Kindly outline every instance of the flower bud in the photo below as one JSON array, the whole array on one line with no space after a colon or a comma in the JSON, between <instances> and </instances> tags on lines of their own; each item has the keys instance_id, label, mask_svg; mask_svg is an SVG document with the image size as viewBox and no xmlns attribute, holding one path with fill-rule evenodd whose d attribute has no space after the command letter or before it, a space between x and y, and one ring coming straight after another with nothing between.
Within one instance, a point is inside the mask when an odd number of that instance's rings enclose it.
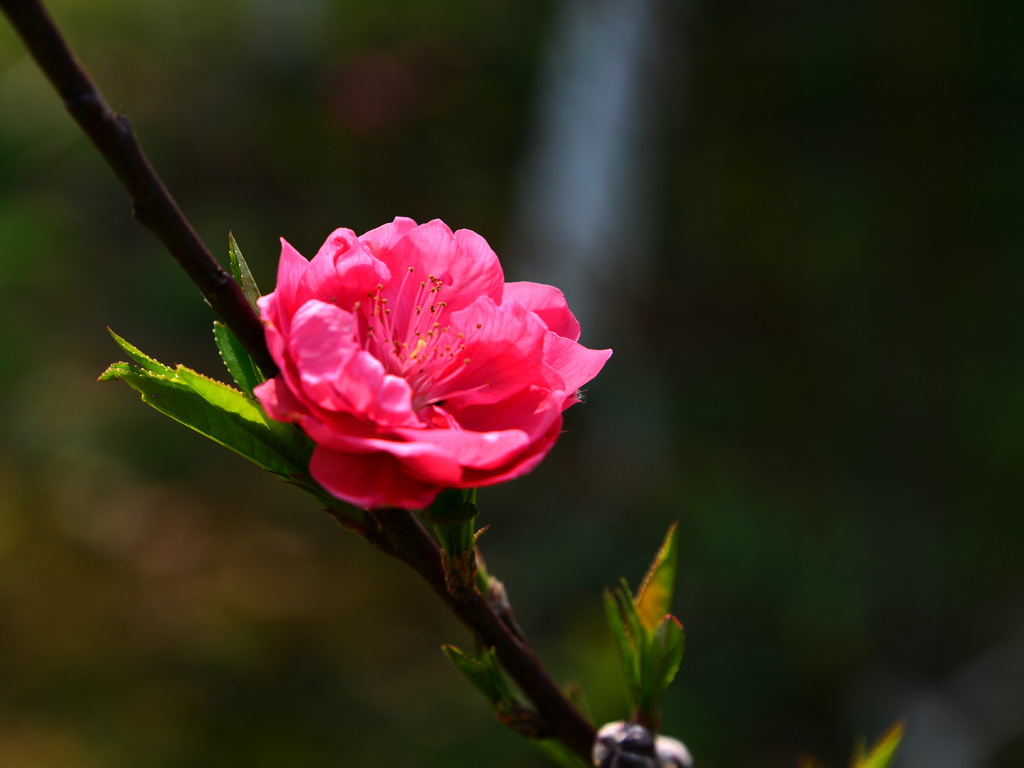
<instances>
[{"instance_id":1,"label":"flower bud","mask_svg":"<svg viewBox=\"0 0 1024 768\"><path fill-rule=\"evenodd\" d=\"M616 721L604 725L598 732L592 755L595 768L659 768L655 750L655 741L650 731L640 725L623 721Z\"/></svg>"},{"instance_id":2,"label":"flower bud","mask_svg":"<svg viewBox=\"0 0 1024 768\"><path fill-rule=\"evenodd\" d=\"M656 740L656 752L659 763L659 768L692 768L693 760L686 746L680 740L665 736L658 736Z\"/></svg>"},{"instance_id":3,"label":"flower bud","mask_svg":"<svg viewBox=\"0 0 1024 768\"><path fill-rule=\"evenodd\" d=\"M692 757L683 743L676 739L664 736L654 737L648 729L638 724L624 721L616 721L604 725L598 732L592 753L594 768L692 768L693 764Z\"/></svg>"}]
</instances>

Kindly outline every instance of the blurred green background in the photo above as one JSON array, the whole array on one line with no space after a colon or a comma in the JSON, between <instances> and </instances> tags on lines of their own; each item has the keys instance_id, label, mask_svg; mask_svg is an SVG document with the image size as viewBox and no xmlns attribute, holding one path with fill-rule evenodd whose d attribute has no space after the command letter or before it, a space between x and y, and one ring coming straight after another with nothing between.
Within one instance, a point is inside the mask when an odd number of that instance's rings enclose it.
<instances>
[{"instance_id":1,"label":"blurred green background","mask_svg":"<svg viewBox=\"0 0 1024 768\"><path fill-rule=\"evenodd\" d=\"M901 715L910 719L902 766L1016 768L1024 764L1024 493L1024 271L1020 182L1024 168L1024 62L1017 39L1023 12L986 2L824 4L638 0L360 2L53 0L50 7L114 108L129 114L156 166L207 242L222 254L231 229L265 290L272 286L280 235L310 256L335 226L364 231L400 214L480 231L500 253L509 278L559 283L581 315L585 344L616 349L552 456L530 477L482 493L485 555L508 588L524 628L558 677L583 683L599 723L624 715L621 685L601 612L600 588L625 575L635 584L670 520L680 520L682 568L676 611L688 628L688 650L666 710L666 730L688 742L700 767L791 766L805 753L842 766L856 733L875 736ZM126 196L66 114L6 24L0 24L0 632L0 765L21 768L221 766L535 766L543 757L497 724L437 649L470 640L415 579L336 526L307 499L142 405L127 387L94 380L119 353L103 329L108 325L156 357L222 377L210 335L211 312L151 236L131 220Z\"/></svg>"}]
</instances>

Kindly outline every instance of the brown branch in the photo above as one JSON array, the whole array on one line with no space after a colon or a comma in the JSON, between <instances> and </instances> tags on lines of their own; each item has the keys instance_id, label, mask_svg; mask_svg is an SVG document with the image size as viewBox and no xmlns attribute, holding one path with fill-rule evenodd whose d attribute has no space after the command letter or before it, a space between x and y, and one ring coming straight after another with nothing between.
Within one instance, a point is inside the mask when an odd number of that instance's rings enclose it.
<instances>
[{"instance_id":1,"label":"brown branch","mask_svg":"<svg viewBox=\"0 0 1024 768\"><path fill-rule=\"evenodd\" d=\"M268 377L277 374L277 367L266 348L262 325L237 284L220 266L183 214L142 150L127 118L112 111L68 46L47 11L38 0L0 0L0 7L24 42L33 58L62 98L66 109L96 147L131 196L134 217L154 234L174 257L214 310L235 334Z\"/></svg>"},{"instance_id":2,"label":"brown branch","mask_svg":"<svg viewBox=\"0 0 1024 768\"><path fill-rule=\"evenodd\" d=\"M63 99L66 107L132 196L134 217L154 233L175 258L220 317L233 330L268 377L279 372L267 350L261 324L235 281L221 268L178 207L140 147L127 119L112 112L38 0L0 0L1 7L36 61ZM405 563L423 577L448 608L489 647L495 648L499 661L537 710L544 737L558 739L588 762L595 735L594 727L576 709L548 673L523 637L477 592L455 597L447 589L439 547L410 512L391 509L374 512L373 519L380 524L361 527L345 516L338 518L346 528L354 529L377 548Z\"/></svg>"},{"instance_id":3,"label":"brown branch","mask_svg":"<svg viewBox=\"0 0 1024 768\"><path fill-rule=\"evenodd\" d=\"M423 577L449 609L488 646L495 649L502 666L531 702L542 719L545 737L560 740L588 763L596 734L593 726L576 708L551 677L526 641L517 636L480 594L474 591L468 598L458 598L448 593L439 547L411 512L397 509L384 509L373 512L381 526L380 532L366 537L377 548L407 564Z\"/></svg>"}]
</instances>

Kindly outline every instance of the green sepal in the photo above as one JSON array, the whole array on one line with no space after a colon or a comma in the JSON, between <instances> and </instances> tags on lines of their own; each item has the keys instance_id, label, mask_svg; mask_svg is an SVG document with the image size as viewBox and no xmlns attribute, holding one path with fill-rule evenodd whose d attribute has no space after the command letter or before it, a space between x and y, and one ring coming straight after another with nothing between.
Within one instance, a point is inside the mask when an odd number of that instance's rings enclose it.
<instances>
[{"instance_id":1,"label":"green sepal","mask_svg":"<svg viewBox=\"0 0 1024 768\"><path fill-rule=\"evenodd\" d=\"M446 586L450 595L460 600L468 600L477 588L476 538L478 534L475 525L478 509L476 502L476 488L470 489L446 489L440 493L433 504L423 512L425 518L433 524L433 529L441 547Z\"/></svg>"},{"instance_id":2,"label":"green sepal","mask_svg":"<svg viewBox=\"0 0 1024 768\"><path fill-rule=\"evenodd\" d=\"M265 377L232 331L225 325L219 321L215 321L213 325L214 337L222 360L230 375L242 391L251 397L255 387L266 380Z\"/></svg>"},{"instance_id":3,"label":"green sepal","mask_svg":"<svg viewBox=\"0 0 1024 768\"><path fill-rule=\"evenodd\" d=\"M425 517L432 523L440 525L452 524L470 521L477 517L479 511L476 501L476 489L460 489L450 488L442 491L424 513Z\"/></svg>"},{"instance_id":4,"label":"green sepal","mask_svg":"<svg viewBox=\"0 0 1024 768\"><path fill-rule=\"evenodd\" d=\"M670 614L677 574L678 548L676 531L678 525L672 523L637 593L636 599L639 616L646 629L651 632L658 626L664 616Z\"/></svg>"},{"instance_id":5,"label":"green sepal","mask_svg":"<svg viewBox=\"0 0 1024 768\"><path fill-rule=\"evenodd\" d=\"M243 295L255 309L257 301L261 294L257 285L233 235L229 232L229 256L230 268L232 275L241 288Z\"/></svg>"},{"instance_id":6,"label":"green sepal","mask_svg":"<svg viewBox=\"0 0 1024 768\"><path fill-rule=\"evenodd\" d=\"M866 754L863 746L858 747L855 751L851 764L851 768L888 768L901 742L905 728L905 723L901 721L894 724L878 742Z\"/></svg>"},{"instance_id":7,"label":"green sepal","mask_svg":"<svg viewBox=\"0 0 1024 768\"><path fill-rule=\"evenodd\" d=\"M312 442L293 425L270 420L256 402L238 390L180 365L172 369L145 356L120 339L119 343L136 363L121 362L112 364L99 376L101 381L120 379L140 393L143 401L162 413L239 454L267 470L290 478L306 474L312 450Z\"/></svg>"}]
</instances>

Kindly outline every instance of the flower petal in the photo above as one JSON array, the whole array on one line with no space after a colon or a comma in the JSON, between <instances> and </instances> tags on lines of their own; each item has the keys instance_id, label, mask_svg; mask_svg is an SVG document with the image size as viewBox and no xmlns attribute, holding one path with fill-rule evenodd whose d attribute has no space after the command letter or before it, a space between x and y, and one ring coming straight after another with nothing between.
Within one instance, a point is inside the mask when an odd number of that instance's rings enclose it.
<instances>
[{"instance_id":1,"label":"flower petal","mask_svg":"<svg viewBox=\"0 0 1024 768\"><path fill-rule=\"evenodd\" d=\"M305 408L301 402L295 398L289 387L280 378L276 377L256 386L253 392L270 418L280 421L295 422L305 413Z\"/></svg>"},{"instance_id":2,"label":"flower petal","mask_svg":"<svg viewBox=\"0 0 1024 768\"><path fill-rule=\"evenodd\" d=\"M429 389L431 401L455 398L462 404L495 402L538 381L543 376L542 369L544 338L548 332L537 315L513 300L498 307L489 297L481 297L471 305L451 315L451 327L454 334L462 333L466 349L444 369L437 370Z\"/></svg>"},{"instance_id":3,"label":"flower petal","mask_svg":"<svg viewBox=\"0 0 1024 768\"><path fill-rule=\"evenodd\" d=\"M563 388L570 396L567 406L579 401L575 393L598 374L612 354L612 350L594 350L584 347L576 342L550 332L545 338L544 351L545 362L561 376L564 382Z\"/></svg>"},{"instance_id":4,"label":"flower petal","mask_svg":"<svg viewBox=\"0 0 1024 768\"><path fill-rule=\"evenodd\" d=\"M386 374L381 362L362 349L357 337L358 321L354 315L334 305L314 300L306 303L296 314L292 326L289 350L291 359L299 374L299 386L305 398L318 408L330 411L345 411L360 415L384 426L419 425L412 408L412 389L404 378Z\"/></svg>"},{"instance_id":5,"label":"flower petal","mask_svg":"<svg viewBox=\"0 0 1024 768\"><path fill-rule=\"evenodd\" d=\"M391 279L391 272L383 262L376 258L350 229L339 228L332 233L311 262L302 278L300 290L306 300L315 298L328 303L336 304L346 309L352 309L355 303L366 299L368 293L374 292L378 285L386 285Z\"/></svg>"},{"instance_id":6,"label":"flower petal","mask_svg":"<svg viewBox=\"0 0 1024 768\"><path fill-rule=\"evenodd\" d=\"M266 314L272 309L270 305L265 312L262 302L269 297L263 297L260 301L261 312L272 320L277 323L282 332L287 333L291 317L303 302L299 294L299 286L305 272L309 266L309 262L283 238L281 238L281 255L279 263L275 291L270 295L275 297L275 303L272 308L276 310L276 316Z\"/></svg>"},{"instance_id":7,"label":"flower petal","mask_svg":"<svg viewBox=\"0 0 1024 768\"><path fill-rule=\"evenodd\" d=\"M356 335L358 326L355 315L334 305L315 300L306 302L294 316L289 339L289 353L299 377L299 386L304 395L318 406L331 410L348 410L349 403L338 396L333 384L340 378L342 370L360 349Z\"/></svg>"},{"instance_id":8,"label":"flower petal","mask_svg":"<svg viewBox=\"0 0 1024 768\"><path fill-rule=\"evenodd\" d=\"M401 316L409 314L414 306L419 282L424 281L431 275L445 281L437 300L445 301L450 312L467 306L481 296L488 296L496 303L502 299L503 274L496 255L479 235L465 230L454 233L441 221L436 219L410 230L388 250L381 253L380 258L387 263L396 278L395 283L386 294L396 315ZM397 278L407 273L412 276L407 282Z\"/></svg>"},{"instance_id":9,"label":"flower petal","mask_svg":"<svg viewBox=\"0 0 1024 768\"><path fill-rule=\"evenodd\" d=\"M516 300L537 314L550 330L573 341L578 341L580 334L580 325L568 307L565 297L562 291L550 285L521 281L505 283L502 301Z\"/></svg>"},{"instance_id":10,"label":"flower petal","mask_svg":"<svg viewBox=\"0 0 1024 768\"><path fill-rule=\"evenodd\" d=\"M555 422L561 423L563 406L567 393L561 390L530 386L513 394L498 404L484 403L461 404L457 402L449 402L446 407L463 429L482 432L504 429L519 430L527 434L532 442L548 431Z\"/></svg>"},{"instance_id":11,"label":"flower petal","mask_svg":"<svg viewBox=\"0 0 1024 768\"><path fill-rule=\"evenodd\" d=\"M516 429L484 432L479 432L457 429L396 429L396 433L410 441L435 446L463 467L478 469L488 469L502 464L529 443L529 437L525 432Z\"/></svg>"},{"instance_id":12,"label":"flower petal","mask_svg":"<svg viewBox=\"0 0 1024 768\"><path fill-rule=\"evenodd\" d=\"M531 444L528 449L523 451L511 461L499 468L491 468L486 470L466 469L460 487L466 488L488 486L514 479L530 472L539 464L551 449L561 432L562 421L560 416L555 423L550 426L547 431Z\"/></svg>"},{"instance_id":13,"label":"flower petal","mask_svg":"<svg viewBox=\"0 0 1024 768\"><path fill-rule=\"evenodd\" d=\"M313 478L331 494L356 506L371 508L390 506L408 509L419 509L427 507L435 498L440 488L409 476L399 462L387 454L380 453L364 454L351 454L334 451L318 446L314 451L310 465L310 471Z\"/></svg>"},{"instance_id":14,"label":"flower petal","mask_svg":"<svg viewBox=\"0 0 1024 768\"><path fill-rule=\"evenodd\" d=\"M372 253L379 258L383 252L389 250L403 237L410 231L418 226L413 219L406 217L396 217L392 222L373 229L360 236L360 240L369 247Z\"/></svg>"}]
</instances>

